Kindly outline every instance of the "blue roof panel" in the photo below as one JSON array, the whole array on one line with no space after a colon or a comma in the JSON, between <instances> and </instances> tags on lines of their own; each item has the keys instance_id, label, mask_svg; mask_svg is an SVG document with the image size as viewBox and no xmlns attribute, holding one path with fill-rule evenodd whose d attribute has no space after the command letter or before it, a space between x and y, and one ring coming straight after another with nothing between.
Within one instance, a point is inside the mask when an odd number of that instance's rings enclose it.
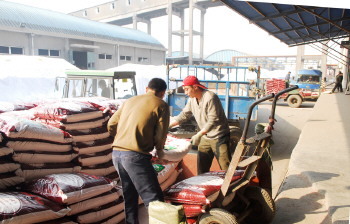
<instances>
[{"instance_id":1,"label":"blue roof panel","mask_svg":"<svg viewBox=\"0 0 350 224\"><path fill-rule=\"evenodd\" d=\"M230 0L220 0L226 5L259 27L288 45L292 46L317 42L338 38L346 37L350 35L350 9L330 8L307 6L280 4L244 1Z\"/></svg>"},{"instance_id":2,"label":"blue roof panel","mask_svg":"<svg viewBox=\"0 0 350 224\"><path fill-rule=\"evenodd\" d=\"M160 48L165 49L163 45L155 38L141 31L98 22L65 14L42 9L32 7L5 1L0 1L0 24L7 26L20 28L18 27L25 26L26 28L48 32L67 34L92 38L97 38L115 41L120 41L153 46Z\"/></svg>"}]
</instances>

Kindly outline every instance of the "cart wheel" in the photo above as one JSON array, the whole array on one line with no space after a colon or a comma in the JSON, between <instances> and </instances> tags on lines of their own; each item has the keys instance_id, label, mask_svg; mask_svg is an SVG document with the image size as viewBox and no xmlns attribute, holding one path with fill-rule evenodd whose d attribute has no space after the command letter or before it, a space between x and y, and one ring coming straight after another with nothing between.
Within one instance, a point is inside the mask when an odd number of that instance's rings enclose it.
<instances>
[{"instance_id":1,"label":"cart wheel","mask_svg":"<svg viewBox=\"0 0 350 224\"><path fill-rule=\"evenodd\" d=\"M275 204L269 193L264 189L259 187L253 186L248 186L245 191L245 196L249 199L250 203L249 207L253 210L252 211L245 219L246 223L251 224L265 224L270 223L273 219L275 215Z\"/></svg>"},{"instance_id":2,"label":"cart wheel","mask_svg":"<svg viewBox=\"0 0 350 224\"><path fill-rule=\"evenodd\" d=\"M238 143L239 142L242 135L242 130L238 127L234 126L230 126L230 147L229 145L231 156L232 156Z\"/></svg>"},{"instance_id":3,"label":"cart wheel","mask_svg":"<svg viewBox=\"0 0 350 224\"><path fill-rule=\"evenodd\" d=\"M235 216L227 211L223 209L218 208L214 208L209 211L209 213L206 213L201 216L199 222L199 224L238 224L238 223Z\"/></svg>"},{"instance_id":4,"label":"cart wheel","mask_svg":"<svg viewBox=\"0 0 350 224\"><path fill-rule=\"evenodd\" d=\"M288 97L287 102L289 106L293 108L297 108L300 107L301 103L302 105L302 98L298 95L292 95Z\"/></svg>"}]
</instances>

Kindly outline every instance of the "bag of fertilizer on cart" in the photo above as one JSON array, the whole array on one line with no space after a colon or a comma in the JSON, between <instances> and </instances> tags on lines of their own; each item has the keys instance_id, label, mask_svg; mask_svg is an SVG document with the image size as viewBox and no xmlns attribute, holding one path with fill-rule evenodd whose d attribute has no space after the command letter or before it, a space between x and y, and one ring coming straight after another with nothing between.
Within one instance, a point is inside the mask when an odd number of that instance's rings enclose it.
<instances>
[{"instance_id":1,"label":"bag of fertilizer on cart","mask_svg":"<svg viewBox=\"0 0 350 224\"><path fill-rule=\"evenodd\" d=\"M149 204L148 212L149 214L149 223L156 224L186 224L186 218L184 212L183 206L181 205L176 206L169 203L167 203L159 201L154 201Z\"/></svg>"}]
</instances>

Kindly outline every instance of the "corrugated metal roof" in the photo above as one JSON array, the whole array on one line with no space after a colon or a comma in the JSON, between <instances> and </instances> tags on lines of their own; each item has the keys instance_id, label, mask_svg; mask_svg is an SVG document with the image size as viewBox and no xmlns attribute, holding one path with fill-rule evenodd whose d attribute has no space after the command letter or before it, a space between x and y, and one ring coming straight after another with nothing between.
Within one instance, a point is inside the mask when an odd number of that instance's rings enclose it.
<instances>
[{"instance_id":1,"label":"corrugated metal roof","mask_svg":"<svg viewBox=\"0 0 350 224\"><path fill-rule=\"evenodd\" d=\"M227 50L221 50L213 53L205 58L205 60L210 61L226 63L231 63L232 61L232 57L237 56L248 56L248 54L233 50L225 49Z\"/></svg>"},{"instance_id":2,"label":"corrugated metal roof","mask_svg":"<svg viewBox=\"0 0 350 224\"><path fill-rule=\"evenodd\" d=\"M294 46L304 44L330 40L349 36L350 32L350 9L320 7L293 5L284 4L266 3L246 1L228 0L220 0L226 5L259 27L283 42L290 46Z\"/></svg>"},{"instance_id":3,"label":"corrugated metal roof","mask_svg":"<svg viewBox=\"0 0 350 224\"><path fill-rule=\"evenodd\" d=\"M144 45L153 46L165 50L165 47L155 38L141 31L117 26L93 21L47 10L32 7L10 2L0 1L0 25L19 28L23 27L34 30L71 35L82 37L103 39L113 41L119 41Z\"/></svg>"}]
</instances>

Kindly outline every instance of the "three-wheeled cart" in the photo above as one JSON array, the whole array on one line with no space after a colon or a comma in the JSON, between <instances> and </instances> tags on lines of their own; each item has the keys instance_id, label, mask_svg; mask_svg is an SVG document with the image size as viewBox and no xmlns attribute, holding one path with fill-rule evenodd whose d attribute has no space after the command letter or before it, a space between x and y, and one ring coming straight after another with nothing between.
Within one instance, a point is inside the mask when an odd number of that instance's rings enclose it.
<instances>
[{"instance_id":1,"label":"three-wheeled cart","mask_svg":"<svg viewBox=\"0 0 350 224\"><path fill-rule=\"evenodd\" d=\"M273 127L275 120L275 113L276 103L279 97L283 94L298 88L298 86L294 86L277 93L266 96L254 102L249 108L242 136L236 148L228 170L224 171L211 172L192 177L179 182L168 188L165 192L166 201L176 205L183 205L187 223L208 224L220 224L257 223L262 224L271 222L275 213L275 206L271 194L271 168L268 164L270 140L271 140ZM273 99L271 113L268 124L262 132L252 137L247 138L248 129L252 112L255 106L269 99Z\"/></svg>"}]
</instances>

